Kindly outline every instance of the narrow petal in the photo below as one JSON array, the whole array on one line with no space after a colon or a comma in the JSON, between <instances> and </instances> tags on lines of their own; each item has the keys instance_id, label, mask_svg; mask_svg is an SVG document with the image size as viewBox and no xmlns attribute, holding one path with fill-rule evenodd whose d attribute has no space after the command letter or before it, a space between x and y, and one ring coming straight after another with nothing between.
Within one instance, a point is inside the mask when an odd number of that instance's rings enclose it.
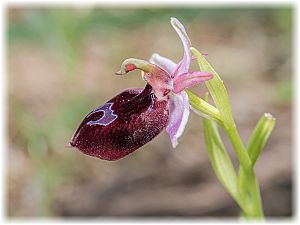
<instances>
[{"instance_id":1,"label":"narrow petal","mask_svg":"<svg viewBox=\"0 0 300 225\"><path fill-rule=\"evenodd\" d=\"M150 72L154 69L152 64L144 60L133 58L128 58L122 62L121 67L119 71L114 74L119 75L124 75L131 71L137 69L141 70L145 72Z\"/></svg>"},{"instance_id":2,"label":"narrow petal","mask_svg":"<svg viewBox=\"0 0 300 225\"><path fill-rule=\"evenodd\" d=\"M169 112L170 114L168 124L166 128L166 130L171 140L173 148L177 147L178 142L178 138L182 135L188 120L190 110L188 94L187 96L186 92L183 91L179 93L171 96L169 104Z\"/></svg>"},{"instance_id":3,"label":"narrow petal","mask_svg":"<svg viewBox=\"0 0 300 225\"><path fill-rule=\"evenodd\" d=\"M150 63L154 64L160 67L164 70L166 71L171 75L173 71L174 71L176 67L176 63L169 59L161 56L158 54L156 53L152 55L150 59Z\"/></svg>"},{"instance_id":4,"label":"narrow petal","mask_svg":"<svg viewBox=\"0 0 300 225\"><path fill-rule=\"evenodd\" d=\"M70 145L77 148L85 154L109 161L120 159L131 153L150 141L162 131L167 125L169 113L167 101L159 101L154 95L151 86L147 84L144 90L142 89L130 89L121 93L103 105L99 107L87 115L77 129L70 141Z\"/></svg>"},{"instance_id":5,"label":"narrow petal","mask_svg":"<svg viewBox=\"0 0 300 225\"><path fill-rule=\"evenodd\" d=\"M172 75L172 77L174 77L179 74L187 73L189 69L191 58L190 50L189 50L191 46L191 43L184 27L179 20L175 18L171 18L171 23L173 27L179 36L182 42L184 49L184 55L181 61L181 64L178 65L178 73Z\"/></svg>"},{"instance_id":6,"label":"narrow petal","mask_svg":"<svg viewBox=\"0 0 300 225\"><path fill-rule=\"evenodd\" d=\"M156 97L161 99L167 97L168 97L169 93L173 90L173 82L168 72L156 65L143 60L133 58L129 58L129 59L124 60L124 62L122 63L120 71L116 72L117 75L123 75L127 73L136 69L140 69L144 72L143 75L144 80L149 84L150 84L153 89L154 93Z\"/></svg>"},{"instance_id":7,"label":"narrow petal","mask_svg":"<svg viewBox=\"0 0 300 225\"><path fill-rule=\"evenodd\" d=\"M204 72L196 71L198 72L186 73L179 75L181 76L176 76L174 79L174 92L177 93L178 93L190 87L203 82L209 80L213 78L213 74L208 72Z\"/></svg>"}]
</instances>

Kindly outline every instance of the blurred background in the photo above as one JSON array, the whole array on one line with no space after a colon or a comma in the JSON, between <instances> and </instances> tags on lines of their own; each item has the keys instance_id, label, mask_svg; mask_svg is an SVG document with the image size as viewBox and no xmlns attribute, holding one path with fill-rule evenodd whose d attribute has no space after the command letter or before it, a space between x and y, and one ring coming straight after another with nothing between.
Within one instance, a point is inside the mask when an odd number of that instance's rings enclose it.
<instances>
[{"instance_id":1,"label":"blurred background","mask_svg":"<svg viewBox=\"0 0 300 225\"><path fill-rule=\"evenodd\" d=\"M183 53L181 42L169 22L170 17L176 17L184 23L194 47L209 54L208 59L223 79L228 90L239 132L246 143L263 112L271 112L277 119L277 125L255 168L261 187L265 212L268 217L289 217L293 215L292 115L293 101L293 54L292 50L293 34L293 8L289 6L274 7L214 8L193 6L177 8L150 7L138 8L111 8L107 7L85 8L61 7L57 8L15 7L6 8L7 22L6 30L8 94L8 131L6 203L8 217L64 217L129 216L231 217L239 215L239 209L218 182L209 163L204 143L201 118L192 113L178 147L174 150L166 133L162 132L159 136L139 150L121 160L113 162L104 161L84 155L75 149L65 148L71 136L85 115L128 87L141 87L145 85L138 71L126 77L113 76L123 60L130 57L147 59L155 52L179 62ZM204 84L191 89L201 96L207 91ZM228 140L222 136L236 166L237 162ZM191 69L198 69L194 61Z\"/></svg>"}]
</instances>

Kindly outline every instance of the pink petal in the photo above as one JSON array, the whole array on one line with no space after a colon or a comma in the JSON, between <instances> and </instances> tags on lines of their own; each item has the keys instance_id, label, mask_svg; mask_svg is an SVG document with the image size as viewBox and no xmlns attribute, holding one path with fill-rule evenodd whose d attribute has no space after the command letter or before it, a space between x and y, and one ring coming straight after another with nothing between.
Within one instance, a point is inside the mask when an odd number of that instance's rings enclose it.
<instances>
[{"instance_id":1,"label":"pink petal","mask_svg":"<svg viewBox=\"0 0 300 225\"><path fill-rule=\"evenodd\" d=\"M212 74L208 72L204 72L196 71L198 72L186 73L182 74L179 76L174 77L174 81L173 79L174 85L174 92L177 93L178 93L190 87L203 82L209 80L213 78L213 74Z\"/></svg>"},{"instance_id":2,"label":"pink petal","mask_svg":"<svg viewBox=\"0 0 300 225\"><path fill-rule=\"evenodd\" d=\"M174 71L176 67L176 63L169 59L161 56L158 54L156 53L152 55L149 61L149 62L158 66L167 72L171 75L173 71Z\"/></svg>"},{"instance_id":3,"label":"pink petal","mask_svg":"<svg viewBox=\"0 0 300 225\"><path fill-rule=\"evenodd\" d=\"M166 129L167 132L170 137L173 148L177 146L178 142L178 138L182 135L188 120L190 110L188 94L187 96L186 92L182 91L181 93L175 94L170 97L169 108L169 120Z\"/></svg>"},{"instance_id":4,"label":"pink petal","mask_svg":"<svg viewBox=\"0 0 300 225\"><path fill-rule=\"evenodd\" d=\"M181 65L178 65L178 73L173 75L172 77L174 77L178 74L180 74L187 73L189 69L191 59L190 52L191 43L184 27L180 22L179 20L175 18L171 18L171 23L173 27L179 36L182 42L184 49L184 55L181 61Z\"/></svg>"}]
</instances>

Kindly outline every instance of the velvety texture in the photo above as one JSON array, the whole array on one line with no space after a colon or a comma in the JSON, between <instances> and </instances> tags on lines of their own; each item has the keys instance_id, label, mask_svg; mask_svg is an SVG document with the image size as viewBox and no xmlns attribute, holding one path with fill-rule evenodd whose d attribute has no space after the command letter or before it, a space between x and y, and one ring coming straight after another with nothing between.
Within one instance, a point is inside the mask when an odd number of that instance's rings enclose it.
<instances>
[{"instance_id":1,"label":"velvety texture","mask_svg":"<svg viewBox=\"0 0 300 225\"><path fill-rule=\"evenodd\" d=\"M86 154L110 161L119 159L129 154L153 139L156 136L166 127L169 115L169 108L167 99L165 100L158 100L153 93L152 88L148 83L144 89L129 89L121 93L103 105L94 110L86 116L74 134L70 142L70 146L78 148L82 152Z\"/></svg>"}]
</instances>

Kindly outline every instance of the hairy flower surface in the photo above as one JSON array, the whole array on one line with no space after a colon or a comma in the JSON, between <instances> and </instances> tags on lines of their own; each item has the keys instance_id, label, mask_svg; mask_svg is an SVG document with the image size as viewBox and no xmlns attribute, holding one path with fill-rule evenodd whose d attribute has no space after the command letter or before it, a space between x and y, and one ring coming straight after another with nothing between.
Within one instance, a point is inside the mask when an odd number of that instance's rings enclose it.
<instances>
[{"instance_id":1,"label":"hairy flower surface","mask_svg":"<svg viewBox=\"0 0 300 225\"><path fill-rule=\"evenodd\" d=\"M182 60L177 64L171 60L154 53L149 61L131 58L126 60L122 63L120 71L115 74L119 75L123 75L133 70L138 69L142 71L142 75L147 84L144 89L128 89L113 98L87 115L79 126L70 141L70 145L77 148L84 153L96 157L107 160L116 160L121 158L136 150L157 136L165 127L174 148L178 145L178 139L182 134L187 123L190 110L189 99L184 89L203 82L212 78L213 74L206 72L189 72L191 57L190 50L191 44L184 27L176 18L171 18L171 23L181 40L184 48L184 54Z\"/></svg>"}]
</instances>

